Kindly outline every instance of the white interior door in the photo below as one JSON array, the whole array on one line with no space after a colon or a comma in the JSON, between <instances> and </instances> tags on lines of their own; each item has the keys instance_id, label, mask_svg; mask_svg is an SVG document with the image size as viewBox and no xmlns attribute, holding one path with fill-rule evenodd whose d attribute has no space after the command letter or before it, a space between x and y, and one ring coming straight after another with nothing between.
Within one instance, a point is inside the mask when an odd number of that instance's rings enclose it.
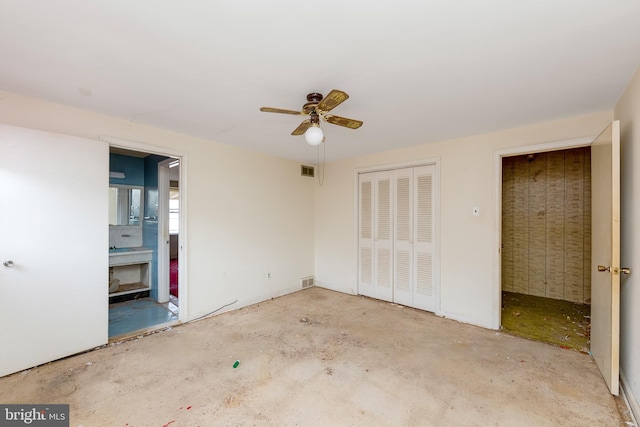
<instances>
[{"instance_id":1,"label":"white interior door","mask_svg":"<svg viewBox=\"0 0 640 427\"><path fill-rule=\"evenodd\" d=\"M374 286L374 233L373 180L374 173L368 173L359 175L359 242L359 252L358 293L365 296L375 297Z\"/></svg>"},{"instance_id":2,"label":"white interior door","mask_svg":"<svg viewBox=\"0 0 640 427\"><path fill-rule=\"evenodd\" d=\"M170 289L170 245L169 222L169 199L170 177L169 164L176 159L169 159L159 163L158 164L158 258L157 263L158 267L158 303L165 303L169 301Z\"/></svg>"},{"instance_id":3,"label":"white interior door","mask_svg":"<svg viewBox=\"0 0 640 427\"><path fill-rule=\"evenodd\" d=\"M423 166L414 168L415 188L415 197L414 216L415 220L414 271L415 282L413 299L415 308L435 312L436 305L435 248L435 196L436 192L435 179L435 166Z\"/></svg>"},{"instance_id":4,"label":"white interior door","mask_svg":"<svg viewBox=\"0 0 640 427\"><path fill-rule=\"evenodd\" d=\"M0 125L0 181L2 185L2 201L0 211L0 296L2 303L0 337L0 376L4 375L80 352L107 343L108 336L108 145L102 142L8 126Z\"/></svg>"},{"instance_id":5,"label":"white interior door","mask_svg":"<svg viewBox=\"0 0 640 427\"><path fill-rule=\"evenodd\" d=\"M431 165L359 174L359 212L358 223L359 241L359 294L435 312L437 307L436 230L437 178L435 165Z\"/></svg>"},{"instance_id":6,"label":"white interior door","mask_svg":"<svg viewBox=\"0 0 640 427\"><path fill-rule=\"evenodd\" d=\"M613 121L594 141L591 148L592 198L592 265L591 322L591 352L612 394L619 395L619 346L620 306L620 139L619 121Z\"/></svg>"},{"instance_id":7,"label":"white interior door","mask_svg":"<svg viewBox=\"0 0 640 427\"><path fill-rule=\"evenodd\" d=\"M378 172L374 174L375 237L374 242L375 288L374 286L375 298L391 302L393 298L393 289L392 285L393 275L393 244L392 235L393 213L392 171Z\"/></svg>"},{"instance_id":8,"label":"white interior door","mask_svg":"<svg viewBox=\"0 0 640 427\"><path fill-rule=\"evenodd\" d=\"M414 235L413 218L414 214L413 205L414 200L413 191L414 187L413 168L394 170L394 233L394 284L393 301L401 305L413 306L413 245Z\"/></svg>"}]
</instances>

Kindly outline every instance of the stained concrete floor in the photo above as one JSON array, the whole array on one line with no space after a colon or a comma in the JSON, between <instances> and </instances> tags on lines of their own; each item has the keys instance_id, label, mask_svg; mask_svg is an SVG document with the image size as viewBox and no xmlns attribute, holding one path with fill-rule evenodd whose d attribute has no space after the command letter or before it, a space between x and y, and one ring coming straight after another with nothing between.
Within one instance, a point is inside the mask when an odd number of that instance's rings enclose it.
<instances>
[{"instance_id":1,"label":"stained concrete floor","mask_svg":"<svg viewBox=\"0 0 640 427\"><path fill-rule=\"evenodd\" d=\"M614 399L609 393L591 357L581 353L440 318L429 313L370 299L314 288L133 340L119 343L9 376L0 379L0 403L69 403L71 409L70 426L234 426L239 425L326 426L358 425L375 426L625 426ZM239 367L233 368L234 360L240 360Z\"/></svg>"}]
</instances>

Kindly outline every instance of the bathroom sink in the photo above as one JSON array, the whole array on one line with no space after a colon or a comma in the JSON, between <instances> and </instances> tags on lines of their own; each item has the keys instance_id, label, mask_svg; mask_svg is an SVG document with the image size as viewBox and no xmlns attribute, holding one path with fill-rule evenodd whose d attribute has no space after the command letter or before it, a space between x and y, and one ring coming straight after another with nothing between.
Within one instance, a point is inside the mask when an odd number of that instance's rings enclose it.
<instances>
[{"instance_id":1,"label":"bathroom sink","mask_svg":"<svg viewBox=\"0 0 640 427\"><path fill-rule=\"evenodd\" d=\"M151 262L153 252L151 249L143 247L129 247L125 248L109 249L109 266L128 265Z\"/></svg>"},{"instance_id":2,"label":"bathroom sink","mask_svg":"<svg viewBox=\"0 0 640 427\"><path fill-rule=\"evenodd\" d=\"M135 250L132 248L110 248L109 251L110 253L114 253L129 252Z\"/></svg>"}]
</instances>

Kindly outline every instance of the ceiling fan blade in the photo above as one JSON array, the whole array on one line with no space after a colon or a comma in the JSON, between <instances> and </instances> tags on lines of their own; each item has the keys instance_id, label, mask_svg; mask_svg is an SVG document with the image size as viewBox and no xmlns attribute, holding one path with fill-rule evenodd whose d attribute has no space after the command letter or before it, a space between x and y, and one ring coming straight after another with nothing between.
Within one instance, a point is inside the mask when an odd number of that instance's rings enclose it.
<instances>
[{"instance_id":1,"label":"ceiling fan blade","mask_svg":"<svg viewBox=\"0 0 640 427\"><path fill-rule=\"evenodd\" d=\"M334 89L323 99L319 102L317 108L323 112L327 112L331 110L349 98L349 95L339 90Z\"/></svg>"},{"instance_id":2,"label":"ceiling fan blade","mask_svg":"<svg viewBox=\"0 0 640 427\"><path fill-rule=\"evenodd\" d=\"M311 123L311 119L307 119L302 122L291 134L292 135L300 135L304 134L306 130L310 127Z\"/></svg>"},{"instance_id":3,"label":"ceiling fan blade","mask_svg":"<svg viewBox=\"0 0 640 427\"><path fill-rule=\"evenodd\" d=\"M356 129L362 126L363 122L358 120L351 119L333 115L328 115L324 117L326 121L332 124L350 128L352 129Z\"/></svg>"},{"instance_id":4,"label":"ceiling fan blade","mask_svg":"<svg viewBox=\"0 0 640 427\"><path fill-rule=\"evenodd\" d=\"M265 112L278 113L296 115L302 115L305 114L299 111L281 109L269 107L262 107L261 106L260 111Z\"/></svg>"}]
</instances>

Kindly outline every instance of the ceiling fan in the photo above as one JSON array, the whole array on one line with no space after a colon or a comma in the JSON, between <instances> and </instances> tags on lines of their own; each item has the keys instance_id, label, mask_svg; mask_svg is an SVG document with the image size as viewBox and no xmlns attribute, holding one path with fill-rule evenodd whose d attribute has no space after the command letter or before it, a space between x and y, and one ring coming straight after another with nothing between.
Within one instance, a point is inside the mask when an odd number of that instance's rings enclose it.
<instances>
[{"instance_id":1,"label":"ceiling fan","mask_svg":"<svg viewBox=\"0 0 640 427\"><path fill-rule=\"evenodd\" d=\"M321 117L325 121L329 123L353 129L359 128L364 123L361 121L337 116L329 113L332 109L348 99L349 95L342 91L334 89L325 97L319 93L311 93L307 95L307 103L303 105L302 111L289 110L267 107L260 108L260 111L266 112L296 115L309 115L310 117L302 122L290 135L300 135L304 134L307 142L311 145L315 146L321 144L324 139L324 135L319 125Z\"/></svg>"}]
</instances>

